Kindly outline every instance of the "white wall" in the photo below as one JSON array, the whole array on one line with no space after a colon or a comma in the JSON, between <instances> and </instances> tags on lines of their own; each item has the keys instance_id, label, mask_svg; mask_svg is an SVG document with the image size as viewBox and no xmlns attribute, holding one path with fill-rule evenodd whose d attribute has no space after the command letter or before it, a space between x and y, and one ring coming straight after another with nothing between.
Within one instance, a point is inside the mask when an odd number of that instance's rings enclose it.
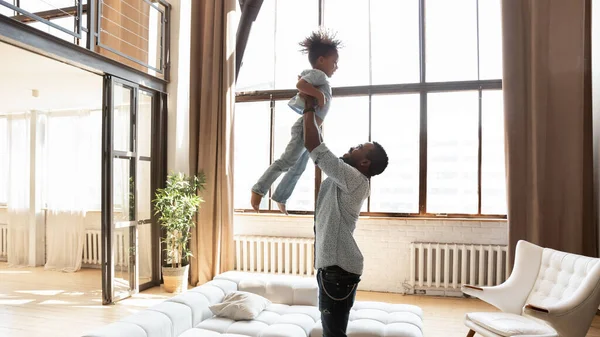
<instances>
[{"instance_id":1,"label":"white wall","mask_svg":"<svg viewBox=\"0 0 600 337\"><path fill-rule=\"evenodd\" d=\"M190 75L191 5L191 1L170 0L171 7L171 43L170 48L171 66L170 73L171 79L168 85L168 119L167 164L168 171L185 172L189 171L189 115Z\"/></svg>"},{"instance_id":2,"label":"white wall","mask_svg":"<svg viewBox=\"0 0 600 337\"><path fill-rule=\"evenodd\" d=\"M7 214L7 209L4 207L0 207L0 224L6 224L8 223Z\"/></svg>"},{"instance_id":3,"label":"white wall","mask_svg":"<svg viewBox=\"0 0 600 337\"><path fill-rule=\"evenodd\" d=\"M408 280L409 270L409 244L414 241L428 242L492 244L506 245L508 241L508 228L505 220L492 221L466 220L426 220L361 217L354 234L365 259L365 267L359 289L364 290L400 293L404 291L403 283ZM313 238L313 216L292 216L245 214L235 214L234 219L234 235L256 235Z\"/></svg>"}]
</instances>

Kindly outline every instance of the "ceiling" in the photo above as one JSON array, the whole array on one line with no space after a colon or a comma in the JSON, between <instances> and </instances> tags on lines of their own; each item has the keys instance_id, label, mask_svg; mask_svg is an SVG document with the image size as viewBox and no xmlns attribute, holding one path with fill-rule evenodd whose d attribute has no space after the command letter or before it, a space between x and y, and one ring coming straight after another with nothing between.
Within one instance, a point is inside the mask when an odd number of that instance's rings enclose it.
<instances>
[{"instance_id":1,"label":"ceiling","mask_svg":"<svg viewBox=\"0 0 600 337\"><path fill-rule=\"evenodd\" d=\"M46 57L0 42L0 54L3 58L0 62L0 114L6 114L17 113L32 110L46 111L51 110L100 109L102 101L102 77ZM40 93L37 98L32 96L32 90L36 90Z\"/></svg>"}]
</instances>

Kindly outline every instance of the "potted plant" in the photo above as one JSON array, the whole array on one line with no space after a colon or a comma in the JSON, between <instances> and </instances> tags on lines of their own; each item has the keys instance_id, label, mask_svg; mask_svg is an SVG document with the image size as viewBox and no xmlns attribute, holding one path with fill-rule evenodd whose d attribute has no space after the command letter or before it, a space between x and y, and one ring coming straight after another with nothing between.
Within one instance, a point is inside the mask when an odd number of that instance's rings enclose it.
<instances>
[{"instance_id":1,"label":"potted plant","mask_svg":"<svg viewBox=\"0 0 600 337\"><path fill-rule=\"evenodd\" d=\"M161 225L165 229L166 235L164 241L167 258L162 268L164 287L167 292L181 292L187 290L190 259L192 255L189 247L190 233L191 228L195 226L194 217L199 208L200 203L205 201L197 194L205 189L205 176L202 172L194 176L188 176L182 173L171 173L168 177L165 189L157 189L156 197L153 201L155 212Z\"/></svg>"}]
</instances>

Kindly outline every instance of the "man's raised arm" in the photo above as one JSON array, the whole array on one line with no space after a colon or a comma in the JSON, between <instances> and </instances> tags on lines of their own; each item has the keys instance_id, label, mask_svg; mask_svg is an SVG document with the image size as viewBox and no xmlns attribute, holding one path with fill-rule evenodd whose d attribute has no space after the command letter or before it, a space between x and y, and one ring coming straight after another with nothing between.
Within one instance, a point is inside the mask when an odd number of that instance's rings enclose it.
<instances>
[{"instance_id":1,"label":"man's raised arm","mask_svg":"<svg viewBox=\"0 0 600 337\"><path fill-rule=\"evenodd\" d=\"M305 106L307 106L304 111L304 121L303 119L304 127L304 144L306 148L309 153L313 151L317 147L321 144L321 139L319 129L315 117L315 111L313 105L308 103L312 100L306 100Z\"/></svg>"}]
</instances>

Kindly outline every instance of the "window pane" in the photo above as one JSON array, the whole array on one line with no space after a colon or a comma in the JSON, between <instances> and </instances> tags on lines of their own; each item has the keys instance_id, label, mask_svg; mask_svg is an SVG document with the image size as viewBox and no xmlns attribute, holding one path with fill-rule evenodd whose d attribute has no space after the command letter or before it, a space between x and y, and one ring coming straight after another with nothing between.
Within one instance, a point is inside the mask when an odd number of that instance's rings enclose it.
<instances>
[{"instance_id":1,"label":"window pane","mask_svg":"<svg viewBox=\"0 0 600 337\"><path fill-rule=\"evenodd\" d=\"M370 1L371 28L372 84L414 83L420 81L419 48L419 1L380 0L376 1Z\"/></svg>"},{"instance_id":2,"label":"window pane","mask_svg":"<svg viewBox=\"0 0 600 337\"><path fill-rule=\"evenodd\" d=\"M274 52L275 48L275 33L274 29L275 25L275 0L264 0L257 18L253 24L243 57L243 60L236 85L236 91L245 91L274 89L274 76L275 56Z\"/></svg>"},{"instance_id":3,"label":"window pane","mask_svg":"<svg viewBox=\"0 0 600 337\"><path fill-rule=\"evenodd\" d=\"M331 107L327 117L323 124L323 134L324 142L333 153L339 157L348 152L350 147L367 142L369 135L369 103L367 95L360 97L337 97L333 99Z\"/></svg>"},{"instance_id":4,"label":"window pane","mask_svg":"<svg viewBox=\"0 0 600 337\"><path fill-rule=\"evenodd\" d=\"M286 89L295 88L298 80L297 77L304 69L310 69L311 66L308 60L308 55L301 53L299 43L313 31L318 28L318 1L314 0L295 1L283 0L277 0L277 15L275 32L276 36L275 44L276 48L275 67L275 89Z\"/></svg>"},{"instance_id":5,"label":"window pane","mask_svg":"<svg viewBox=\"0 0 600 337\"><path fill-rule=\"evenodd\" d=\"M502 35L501 12L501 7L500 0L487 0L483 1L479 1L479 29L480 79L502 79Z\"/></svg>"},{"instance_id":6,"label":"window pane","mask_svg":"<svg viewBox=\"0 0 600 337\"><path fill-rule=\"evenodd\" d=\"M139 224L138 227L138 252L137 250L139 261L139 283L140 285L151 281L153 268L152 257L153 253L152 248L153 248L152 241L152 223L147 223L145 224Z\"/></svg>"},{"instance_id":7,"label":"window pane","mask_svg":"<svg viewBox=\"0 0 600 337\"><path fill-rule=\"evenodd\" d=\"M367 142L369 138L369 101L367 96L360 97L340 97L334 98L327 118L323 125L323 134L324 142L335 156L340 157L349 151L350 147ZM366 200L361 210L363 213L368 210ZM323 173L321 178L325 179L326 175Z\"/></svg>"},{"instance_id":8,"label":"window pane","mask_svg":"<svg viewBox=\"0 0 600 337\"><path fill-rule=\"evenodd\" d=\"M428 82L472 80L477 80L477 9L476 0L427 0L425 12L426 16L426 76Z\"/></svg>"},{"instance_id":9,"label":"window pane","mask_svg":"<svg viewBox=\"0 0 600 337\"><path fill-rule=\"evenodd\" d=\"M151 157L151 138L152 116L152 104L153 100L151 93L140 90L139 92L138 107L138 129L137 150L139 156Z\"/></svg>"},{"instance_id":10,"label":"window pane","mask_svg":"<svg viewBox=\"0 0 600 337\"><path fill-rule=\"evenodd\" d=\"M137 196L138 196L137 211L138 220L146 220L151 219L151 201L152 197L151 186L151 166L152 166L150 161L139 160L137 163L137 177L136 177L138 185Z\"/></svg>"},{"instance_id":11,"label":"window pane","mask_svg":"<svg viewBox=\"0 0 600 337\"><path fill-rule=\"evenodd\" d=\"M131 95L132 89L117 83L114 86L114 122L114 141L113 148L117 151L133 151L131 139Z\"/></svg>"},{"instance_id":12,"label":"window pane","mask_svg":"<svg viewBox=\"0 0 600 337\"><path fill-rule=\"evenodd\" d=\"M131 221L135 221L135 185L131 170L131 163L132 159L125 159L113 158L113 214L114 222Z\"/></svg>"},{"instance_id":13,"label":"window pane","mask_svg":"<svg viewBox=\"0 0 600 337\"><path fill-rule=\"evenodd\" d=\"M385 149L389 158L389 164L385 172L371 180L371 212L419 213L419 154L420 132L420 94L408 94L406 95L385 95L372 97L372 139L380 143Z\"/></svg>"},{"instance_id":14,"label":"window pane","mask_svg":"<svg viewBox=\"0 0 600 337\"><path fill-rule=\"evenodd\" d=\"M0 158L4 158L0 163L0 204L4 204L7 203L8 177L8 166L9 162L8 143L8 133L7 118L0 118Z\"/></svg>"},{"instance_id":15,"label":"window pane","mask_svg":"<svg viewBox=\"0 0 600 337\"><path fill-rule=\"evenodd\" d=\"M427 132L428 142L427 187L427 213L444 213L477 214L478 208L478 91L469 91L467 92L456 92L428 94L428 128Z\"/></svg>"},{"instance_id":16,"label":"window pane","mask_svg":"<svg viewBox=\"0 0 600 337\"><path fill-rule=\"evenodd\" d=\"M270 160L270 111L269 102L255 102L251 103L237 103L235 107L234 130L235 139L234 158L234 209L251 209L250 201L251 191L252 187L268 167ZM268 202L268 198L263 198L263 202L260 207L266 209Z\"/></svg>"},{"instance_id":17,"label":"window pane","mask_svg":"<svg viewBox=\"0 0 600 337\"><path fill-rule=\"evenodd\" d=\"M482 203L482 214L507 214L505 164L504 121L503 102L503 95L501 90L489 90L482 93Z\"/></svg>"},{"instance_id":18,"label":"window pane","mask_svg":"<svg viewBox=\"0 0 600 337\"><path fill-rule=\"evenodd\" d=\"M327 29L331 29L337 32L337 38L341 39L343 47L339 52L339 60L338 64L339 68L331 79L331 86L346 86L369 85L369 1L357 1L349 5L347 0L325 0L324 19L324 24Z\"/></svg>"},{"instance_id":19,"label":"window pane","mask_svg":"<svg viewBox=\"0 0 600 337\"><path fill-rule=\"evenodd\" d=\"M113 243L112 247L113 251L114 264L113 297L124 297L129 295L134 286L136 277L135 277L136 245L136 241L137 237L136 232L136 226L125 226L127 227L114 228Z\"/></svg>"},{"instance_id":20,"label":"window pane","mask_svg":"<svg viewBox=\"0 0 600 337\"><path fill-rule=\"evenodd\" d=\"M315 173L315 169L313 161L309 159L305 170L298 182L291 196L286 205L287 210L304 211L314 211ZM283 153L291 137L291 127L301 116L290 109L287 105L287 101L277 101L275 107L275 112L274 151L274 155L276 159ZM276 188L280 182L284 175L283 173L273 186L272 193L274 193ZM277 206L273 203L272 209L277 210Z\"/></svg>"}]
</instances>

